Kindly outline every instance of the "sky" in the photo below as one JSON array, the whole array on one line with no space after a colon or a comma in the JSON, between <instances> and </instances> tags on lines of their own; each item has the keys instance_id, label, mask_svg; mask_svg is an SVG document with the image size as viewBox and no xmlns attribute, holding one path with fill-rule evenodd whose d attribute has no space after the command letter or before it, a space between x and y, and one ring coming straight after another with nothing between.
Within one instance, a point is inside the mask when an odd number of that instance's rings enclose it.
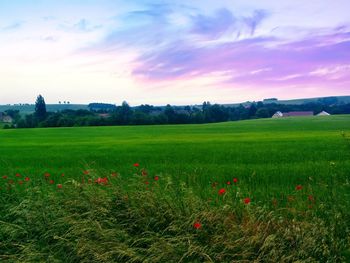
<instances>
[{"instance_id":1,"label":"sky","mask_svg":"<svg viewBox=\"0 0 350 263\"><path fill-rule=\"evenodd\" d=\"M62 0L58 1L40 0L0 0L0 104L33 103L38 94L42 94L48 104L63 101L78 103L103 102L117 104L126 101L133 105L145 104L162 105L191 105L209 101L213 103L228 103L260 100L273 97L285 99L343 95L350 95L350 0L258 0L118 0Z\"/></svg>"}]
</instances>

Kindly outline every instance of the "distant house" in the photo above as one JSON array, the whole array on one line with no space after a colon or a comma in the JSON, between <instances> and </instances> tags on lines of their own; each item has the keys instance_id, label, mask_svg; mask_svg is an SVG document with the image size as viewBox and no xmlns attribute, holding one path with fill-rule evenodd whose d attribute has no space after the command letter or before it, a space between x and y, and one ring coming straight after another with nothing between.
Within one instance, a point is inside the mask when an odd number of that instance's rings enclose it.
<instances>
[{"instance_id":1,"label":"distant house","mask_svg":"<svg viewBox=\"0 0 350 263\"><path fill-rule=\"evenodd\" d=\"M283 113L279 111L278 111L271 117L274 118L282 118L283 117Z\"/></svg>"},{"instance_id":2,"label":"distant house","mask_svg":"<svg viewBox=\"0 0 350 263\"><path fill-rule=\"evenodd\" d=\"M100 117L103 118L109 118L110 116L110 114L108 113L102 113L97 115Z\"/></svg>"},{"instance_id":3,"label":"distant house","mask_svg":"<svg viewBox=\"0 0 350 263\"><path fill-rule=\"evenodd\" d=\"M289 112L283 113L283 117L293 117L308 116L312 116L315 114L311 111L292 111L294 112Z\"/></svg>"},{"instance_id":4,"label":"distant house","mask_svg":"<svg viewBox=\"0 0 350 263\"><path fill-rule=\"evenodd\" d=\"M327 113L329 112L323 111L319 113L318 112L317 116L328 116L332 114Z\"/></svg>"},{"instance_id":5,"label":"distant house","mask_svg":"<svg viewBox=\"0 0 350 263\"><path fill-rule=\"evenodd\" d=\"M272 117L272 118L276 118L291 117L295 117L308 116L312 116L314 115L312 111L301 111L285 112L283 113L279 111L277 111Z\"/></svg>"},{"instance_id":6,"label":"distant house","mask_svg":"<svg viewBox=\"0 0 350 263\"><path fill-rule=\"evenodd\" d=\"M0 112L0 122L7 123L12 123L13 121L12 117L7 115L5 115L5 113Z\"/></svg>"}]
</instances>

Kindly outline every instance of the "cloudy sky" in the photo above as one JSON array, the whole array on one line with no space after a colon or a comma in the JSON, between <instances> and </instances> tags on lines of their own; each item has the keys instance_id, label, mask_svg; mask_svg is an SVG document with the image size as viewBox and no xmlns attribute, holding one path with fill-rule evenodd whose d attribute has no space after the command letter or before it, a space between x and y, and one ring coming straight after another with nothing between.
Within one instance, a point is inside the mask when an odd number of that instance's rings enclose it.
<instances>
[{"instance_id":1,"label":"cloudy sky","mask_svg":"<svg viewBox=\"0 0 350 263\"><path fill-rule=\"evenodd\" d=\"M338 95L350 95L350 0L258 0L119 0L62 0L58 1L40 0L0 0L0 104L33 102L38 94L43 94L48 103L56 103L60 100L67 100L73 103L107 102L120 104L124 99L134 106L143 103L159 105L164 104L192 104L201 103L205 100L221 103L237 102L275 97L282 99Z\"/></svg>"}]
</instances>

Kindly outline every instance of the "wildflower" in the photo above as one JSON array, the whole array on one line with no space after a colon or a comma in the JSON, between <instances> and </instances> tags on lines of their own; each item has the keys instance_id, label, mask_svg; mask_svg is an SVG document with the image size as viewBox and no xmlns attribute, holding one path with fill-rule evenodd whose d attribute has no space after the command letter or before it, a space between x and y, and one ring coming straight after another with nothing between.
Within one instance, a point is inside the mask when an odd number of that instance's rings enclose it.
<instances>
[{"instance_id":1,"label":"wildflower","mask_svg":"<svg viewBox=\"0 0 350 263\"><path fill-rule=\"evenodd\" d=\"M227 185L231 185L231 182L229 181L228 180Z\"/></svg>"},{"instance_id":2,"label":"wildflower","mask_svg":"<svg viewBox=\"0 0 350 263\"><path fill-rule=\"evenodd\" d=\"M315 201L313 196L311 194L310 196L309 194L308 199L310 202L314 202Z\"/></svg>"},{"instance_id":3,"label":"wildflower","mask_svg":"<svg viewBox=\"0 0 350 263\"><path fill-rule=\"evenodd\" d=\"M133 167L134 166L135 167L139 167L140 166L139 163L134 163Z\"/></svg>"},{"instance_id":4,"label":"wildflower","mask_svg":"<svg viewBox=\"0 0 350 263\"><path fill-rule=\"evenodd\" d=\"M296 191L302 190L303 186L302 188L302 185L297 185L295 189L298 190Z\"/></svg>"},{"instance_id":5,"label":"wildflower","mask_svg":"<svg viewBox=\"0 0 350 263\"><path fill-rule=\"evenodd\" d=\"M249 198L245 198L244 200L244 204L249 204L251 201L251 199Z\"/></svg>"},{"instance_id":6,"label":"wildflower","mask_svg":"<svg viewBox=\"0 0 350 263\"><path fill-rule=\"evenodd\" d=\"M226 190L223 188L221 188L218 192L219 195L222 195L226 193Z\"/></svg>"},{"instance_id":7,"label":"wildflower","mask_svg":"<svg viewBox=\"0 0 350 263\"><path fill-rule=\"evenodd\" d=\"M84 175L89 175L91 173L87 170L83 171Z\"/></svg>"},{"instance_id":8,"label":"wildflower","mask_svg":"<svg viewBox=\"0 0 350 263\"><path fill-rule=\"evenodd\" d=\"M17 172L15 176L17 177L21 177L22 176L18 173Z\"/></svg>"},{"instance_id":9,"label":"wildflower","mask_svg":"<svg viewBox=\"0 0 350 263\"><path fill-rule=\"evenodd\" d=\"M202 225L201 223L197 221L197 222L194 223L193 226L195 229L199 229L203 226Z\"/></svg>"},{"instance_id":10,"label":"wildflower","mask_svg":"<svg viewBox=\"0 0 350 263\"><path fill-rule=\"evenodd\" d=\"M50 174L49 173L45 173L44 175L46 179L50 177Z\"/></svg>"},{"instance_id":11,"label":"wildflower","mask_svg":"<svg viewBox=\"0 0 350 263\"><path fill-rule=\"evenodd\" d=\"M64 177L66 175L63 173L62 172L61 177Z\"/></svg>"},{"instance_id":12,"label":"wildflower","mask_svg":"<svg viewBox=\"0 0 350 263\"><path fill-rule=\"evenodd\" d=\"M27 182L31 180L30 179L29 177L25 177L25 181Z\"/></svg>"},{"instance_id":13,"label":"wildflower","mask_svg":"<svg viewBox=\"0 0 350 263\"><path fill-rule=\"evenodd\" d=\"M105 186L108 182L108 178L106 177L104 178L99 178L95 180L95 183L100 184L104 184Z\"/></svg>"},{"instance_id":14,"label":"wildflower","mask_svg":"<svg viewBox=\"0 0 350 263\"><path fill-rule=\"evenodd\" d=\"M5 175L1 178L6 179L8 179L8 177L9 176Z\"/></svg>"},{"instance_id":15,"label":"wildflower","mask_svg":"<svg viewBox=\"0 0 350 263\"><path fill-rule=\"evenodd\" d=\"M159 179L159 176L155 176L154 179L156 181L160 180Z\"/></svg>"},{"instance_id":16,"label":"wildflower","mask_svg":"<svg viewBox=\"0 0 350 263\"><path fill-rule=\"evenodd\" d=\"M57 188L62 189L62 184L58 184L57 187Z\"/></svg>"},{"instance_id":17,"label":"wildflower","mask_svg":"<svg viewBox=\"0 0 350 263\"><path fill-rule=\"evenodd\" d=\"M21 180L17 182L19 183L17 184L22 185L23 183L23 181Z\"/></svg>"},{"instance_id":18,"label":"wildflower","mask_svg":"<svg viewBox=\"0 0 350 263\"><path fill-rule=\"evenodd\" d=\"M149 185L149 182L147 181L144 183L147 185Z\"/></svg>"},{"instance_id":19,"label":"wildflower","mask_svg":"<svg viewBox=\"0 0 350 263\"><path fill-rule=\"evenodd\" d=\"M54 180L50 180L49 182L50 184L54 184Z\"/></svg>"},{"instance_id":20,"label":"wildflower","mask_svg":"<svg viewBox=\"0 0 350 263\"><path fill-rule=\"evenodd\" d=\"M236 179L235 177L233 180L234 183L237 183L238 181L237 177Z\"/></svg>"}]
</instances>

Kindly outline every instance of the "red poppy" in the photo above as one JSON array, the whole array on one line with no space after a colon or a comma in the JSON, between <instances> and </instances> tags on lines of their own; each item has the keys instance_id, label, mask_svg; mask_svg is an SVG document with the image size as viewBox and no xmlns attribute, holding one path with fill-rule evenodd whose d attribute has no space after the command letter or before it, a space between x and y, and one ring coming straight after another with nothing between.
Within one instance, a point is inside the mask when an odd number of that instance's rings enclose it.
<instances>
[{"instance_id":1,"label":"red poppy","mask_svg":"<svg viewBox=\"0 0 350 263\"><path fill-rule=\"evenodd\" d=\"M251 199L249 198L245 198L244 201L245 204L249 204L251 201Z\"/></svg>"},{"instance_id":2,"label":"red poppy","mask_svg":"<svg viewBox=\"0 0 350 263\"><path fill-rule=\"evenodd\" d=\"M228 180L227 185L231 185L231 182L229 181Z\"/></svg>"},{"instance_id":3,"label":"red poppy","mask_svg":"<svg viewBox=\"0 0 350 263\"><path fill-rule=\"evenodd\" d=\"M104 178L99 178L95 180L95 183L100 184L105 184L105 186L108 182L108 178L106 177Z\"/></svg>"},{"instance_id":4,"label":"red poppy","mask_svg":"<svg viewBox=\"0 0 350 263\"><path fill-rule=\"evenodd\" d=\"M58 184L57 187L57 188L62 189L62 184Z\"/></svg>"},{"instance_id":5,"label":"red poppy","mask_svg":"<svg viewBox=\"0 0 350 263\"><path fill-rule=\"evenodd\" d=\"M45 178L51 177L50 176L50 174L48 173L46 173L44 174Z\"/></svg>"},{"instance_id":6,"label":"red poppy","mask_svg":"<svg viewBox=\"0 0 350 263\"><path fill-rule=\"evenodd\" d=\"M9 176L5 175L1 178L6 179L8 179L8 177Z\"/></svg>"},{"instance_id":7,"label":"red poppy","mask_svg":"<svg viewBox=\"0 0 350 263\"><path fill-rule=\"evenodd\" d=\"M26 182L30 181L30 178L29 177L25 177L25 181L28 181Z\"/></svg>"},{"instance_id":8,"label":"red poppy","mask_svg":"<svg viewBox=\"0 0 350 263\"><path fill-rule=\"evenodd\" d=\"M17 177L21 177L21 174L17 173L14 175Z\"/></svg>"},{"instance_id":9,"label":"red poppy","mask_svg":"<svg viewBox=\"0 0 350 263\"><path fill-rule=\"evenodd\" d=\"M202 225L201 223L197 221L197 222L194 223L193 226L195 229L199 229L203 226Z\"/></svg>"},{"instance_id":10,"label":"red poppy","mask_svg":"<svg viewBox=\"0 0 350 263\"><path fill-rule=\"evenodd\" d=\"M309 194L308 199L310 202L314 202L314 198L311 194L310 196Z\"/></svg>"},{"instance_id":11,"label":"red poppy","mask_svg":"<svg viewBox=\"0 0 350 263\"><path fill-rule=\"evenodd\" d=\"M54 180L50 180L49 182L50 184L54 184Z\"/></svg>"},{"instance_id":12,"label":"red poppy","mask_svg":"<svg viewBox=\"0 0 350 263\"><path fill-rule=\"evenodd\" d=\"M297 185L295 188L297 191L302 190L303 186L302 188L302 185Z\"/></svg>"},{"instance_id":13,"label":"red poppy","mask_svg":"<svg viewBox=\"0 0 350 263\"><path fill-rule=\"evenodd\" d=\"M154 179L156 181L160 180L159 179L159 176L155 176Z\"/></svg>"},{"instance_id":14,"label":"red poppy","mask_svg":"<svg viewBox=\"0 0 350 263\"><path fill-rule=\"evenodd\" d=\"M63 173L62 172L61 177L64 177L66 175Z\"/></svg>"},{"instance_id":15,"label":"red poppy","mask_svg":"<svg viewBox=\"0 0 350 263\"><path fill-rule=\"evenodd\" d=\"M134 163L133 167L134 166L135 167L139 167L141 165L138 163Z\"/></svg>"},{"instance_id":16,"label":"red poppy","mask_svg":"<svg viewBox=\"0 0 350 263\"><path fill-rule=\"evenodd\" d=\"M23 181L18 181L18 184L22 185L23 183Z\"/></svg>"},{"instance_id":17,"label":"red poppy","mask_svg":"<svg viewBox=\"0 0 350 263\"><path fill-rule=\"evenodd\" d=\"M233 180L234 183L237 183L238 181L237 177L236 179L235 177Z\"/></svg>"},{"instance_id":18,"label":"red poppy","mask_svg":"<svg viewBox=\"0 0 350 263\"><path fill-rule=\"evenodd\" d=\"M89 175L90 172L88 170L84 170L86 171L83 171L84 175Z\"/></svg>"},{"instance_id":19,"label":"red poppy","mask_svg":"<svg viewBox=\"0 0 350 263\"><path fill-rule=\"evenodd\" d=\"M147 185L149 185L149 182L147 181L144 183Z\"/></svg>"},{"instance_id":20,"label":"red poppy","mask_svg":"<svg viewBox=\"0 0 350 263\"><path fill-rule=\"evenodd\" d=\"M219 195L224 195L226 192L227 191L223 188L221 188L218 192Z\"/></svg>"}]
</instances>

